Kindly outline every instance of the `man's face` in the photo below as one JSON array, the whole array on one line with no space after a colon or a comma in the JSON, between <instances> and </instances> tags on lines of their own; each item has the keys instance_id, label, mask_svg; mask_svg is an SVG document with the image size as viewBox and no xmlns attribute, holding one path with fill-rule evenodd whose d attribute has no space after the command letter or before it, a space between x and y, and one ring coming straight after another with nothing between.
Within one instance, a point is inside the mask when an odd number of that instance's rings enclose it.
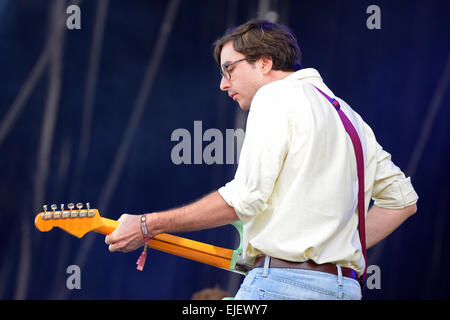
<instances>
[{"instance_id":1,"label":"man's face","mask_svg":"<svg viewBox=\"0 0 450 320\"><path fill-rule=\"evenodd\" d=\"M228 95L235 101L236 101L244 111L249 109L254 96L260 87L265 84L259 61L257 61L253 64L251 64L246 60L230 65L228 68L232 78L228 80L222 77L220 84L220 89L223 91L228 91ZM246 57L242 54L234 50L232 42L228 42L223 47L221 53L221 65L233 62Z\"/></svg>"}]
</instances>

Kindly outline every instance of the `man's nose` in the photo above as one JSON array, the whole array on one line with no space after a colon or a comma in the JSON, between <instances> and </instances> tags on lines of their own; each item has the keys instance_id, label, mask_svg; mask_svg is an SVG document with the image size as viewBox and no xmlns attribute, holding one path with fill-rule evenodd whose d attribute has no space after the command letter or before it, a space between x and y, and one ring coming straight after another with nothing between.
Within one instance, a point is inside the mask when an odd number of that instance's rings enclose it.
<instances>
[{"instance_id":1,"label":"man's nose","mask_svg":"<svg viewBox=\"0 0 450 320\"><path fill-rule=\"evenodd\" d=\"M223 91L227 91L230 87L230 80L228 80L223 77L221 77L220 88Z\"/></svg>"}]
</instances>

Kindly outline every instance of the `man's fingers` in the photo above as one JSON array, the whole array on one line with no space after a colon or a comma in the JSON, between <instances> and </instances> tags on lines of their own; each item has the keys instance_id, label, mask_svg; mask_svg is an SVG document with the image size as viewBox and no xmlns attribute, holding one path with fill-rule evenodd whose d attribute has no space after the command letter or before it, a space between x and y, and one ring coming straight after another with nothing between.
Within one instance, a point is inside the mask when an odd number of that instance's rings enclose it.
<instances>
[{"instance_id":1,"label":"man's fingers","mask_svg":"<svg viewBox=\"0 0 450 320\"><path fill-rule=\"evenodd\" d=\"M110 244L108 248L110 252L114 252L118 251L126 253L131 251L126 245L125 243L118 241L120 242L115 242Z\"/></svg>"},{"instance_id":2,"label":"man's fingers","mask_svg":"<svg viewBox=\"0 0 450 320\"><path fill-rule=\"evenodd\" d=\"M122 214L118 220L119 224L116 229L115 231L114 231L110 234L105 237L105 243L108 244L108 245L118 241L116 238L116 232L118 229L120 225L121 220L124 219L127 214Z\"/></svg>"},{"instance_id":3,"label":"man's fingers","mask_svg":"<svg viewBox=\"0 0 450 320\"><path fill-rule=\"evenodd\" d=\"M136 236L136 230L133 230L139 225L136 222L136 216L131 215L127 214L122 214L118 220L119 224L117 228L110 234L105 237L105 242L109 247L110 252L118 251L125 252L129 252L136 249L136 243L137 245ZM138 229L139 237L141 236L140 229Z\"/></svg>"},{"instance_id":4,"label":"man's fingers","mask_svg":"<svg viewBox=\"0 0 450 320\"><path fill-rule=\"evenodd\" d=\"M108 244L108 245L113 243L111 235L107 235L105 238L105 243Z\"/></svg>"},{"instance_id":5,"label":"man's fingers","mask_svg":"<svg viewBox=\"0 0 450 320\"><path fill-rule=\"evenodd\" d=\"M116 231L117 229L110 234L105 237L105 243L109 245L115 243L117 243L120 239L117 238L116 233L117 235Z\"/></svg>"},{"instance_id":6,"label":"man's fingers","mask_svg":"<svg viewBox=\"0 0 450 320\"><path fill-rule=\"evenodd\" d=\"M111 244L110 244L108 248L110 252L114 252L119 250L119 248L117 244L118 243L113 243Z\"/></svg>"},{"instance_id":7,"label":"man's fingers","mask_svg":"<svg viewBox=\"0 0 450 320\"><path fill-rule=\"evenodd\" d=\"M123 247L123 242L114 238L111 237L112 234L105 238L105 243L110 246L108 248L110 252L121 251L122 251Z\"/></svg>"}]
</instances>

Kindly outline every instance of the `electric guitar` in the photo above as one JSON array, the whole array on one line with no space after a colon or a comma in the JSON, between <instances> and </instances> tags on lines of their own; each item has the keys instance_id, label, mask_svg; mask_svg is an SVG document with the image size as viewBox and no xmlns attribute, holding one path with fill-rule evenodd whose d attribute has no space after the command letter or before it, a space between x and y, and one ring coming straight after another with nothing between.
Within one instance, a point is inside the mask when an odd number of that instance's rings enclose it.
<instances>
[{"instance_id":1,"label":"electric guitar","mask_svg":"<svg viewBox=\"0 0 450 320\"><path fill-rule=\"evenodd\" d=\"M243 227L241 221L237 221L231 224L238 230L240 237L240 243L238 248L234 250L220 247L164 233L155 236L149 243L149 248L155 249L161 251L196 261L241 274L247 274L248 267L242 261L242 233ZM97 209L92 209L87 202L85 210L82 203L77 203L76 209L74 203L69 203L66 211L62 203L59 211L55 204L51 205L51 211L48 211L47 204L43 206L44 211L36 215L35 220L35 225L37 229L43 232L49 231L54 227L58 227L75 236L81 238L87 233L93 231L106 235L112 233L119 224L118 221L102 217Z\"/></svg>"}]
</instances>

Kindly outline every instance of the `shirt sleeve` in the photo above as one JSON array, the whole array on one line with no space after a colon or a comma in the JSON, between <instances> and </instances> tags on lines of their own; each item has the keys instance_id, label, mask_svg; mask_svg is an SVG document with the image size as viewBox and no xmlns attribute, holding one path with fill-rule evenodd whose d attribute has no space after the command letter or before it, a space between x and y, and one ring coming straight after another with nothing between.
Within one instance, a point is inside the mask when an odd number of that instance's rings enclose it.
<instances>
[{"instance_id":1,"label":"shirt sleeve","mask_svg":"<svg viewBox=\"0 0 450 320\"><path fill-rule=\"evenodd\" d=\"M228 204L233 207L241 221L245 224L265 209L267 205L267 201L271 194L289 148L290 140L290 128L287 103L290 99L288 95L293 93L287 86L278 82L274 82L259 89L253 99L247 122L246 133L239 159L239 164L234 179L218 190L221 195Z\"/></svg>"},{"instance_id":2,"label":"shirt sleeve","mask_svg":"<svg viewBox=\"0 0 450 320\"><path fill-rule=\"evenodd\" d=\"M413 187L410 178L406 178L404 173L391 161L391 155L387 152L377 143L377 165L373 191L372 198L374 201L374 205L382 208L393 209L402 209L405 207L415 204L418 200L418 196Z\"/></svg>"}]
</instances>

